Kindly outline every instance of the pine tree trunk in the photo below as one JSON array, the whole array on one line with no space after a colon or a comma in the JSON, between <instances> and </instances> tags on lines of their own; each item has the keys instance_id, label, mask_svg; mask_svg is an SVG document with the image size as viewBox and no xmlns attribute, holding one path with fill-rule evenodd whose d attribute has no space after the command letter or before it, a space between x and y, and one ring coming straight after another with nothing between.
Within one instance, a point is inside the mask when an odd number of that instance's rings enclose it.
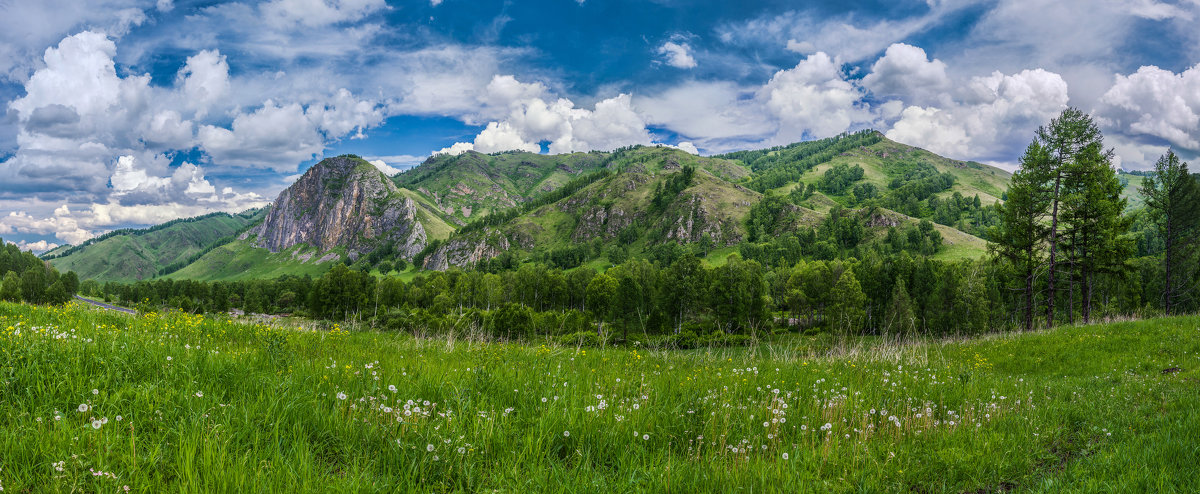
<instances>
[{"instance_id":1,"label":"pine tree trunk","mask_svg":"<svg viewBox=\"0 0 1200 494\"><path fill-rule=\"evenodd\" d=\"M1172 314L1173 306L1172 308L1173 297L1172 272L1174 244L1173 231L1173 222L1168 209L1166 222L1167 226L1167 232L1165 238L1165 242L1164 265L1165 269L1164 306L1165 311L1168 315Z\"/></svg>"},{"instance_id":2,"label":"pine tree trunk","mask_svg":"<svg viewBox=\"0 0 1200 494\"><path fill-rule=\"evenodd\" d=\"M1062 177L1061 171L1057 171L1054 188L1050 236L1049 270L1048 275L1047 300L1047 327L1053 327L1055 302L1055 272L1057 267L1056 263L1058 243L1058 221L1059 199Z\"/></svg>"}]
</instances>

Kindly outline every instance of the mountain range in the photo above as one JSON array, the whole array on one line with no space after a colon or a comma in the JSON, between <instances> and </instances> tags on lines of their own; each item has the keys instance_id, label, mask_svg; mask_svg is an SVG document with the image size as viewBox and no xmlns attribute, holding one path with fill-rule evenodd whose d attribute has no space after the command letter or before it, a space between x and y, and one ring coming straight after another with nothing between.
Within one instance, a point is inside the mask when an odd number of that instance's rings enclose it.
<instances>
[{"instance_id":1,"label":"mountain range","mask_svg":"<svg viewBox=\"0 0 1200 494\"><path fill-rule=\"evenodd\" d=\"M116 231L76 246L61 247L42 255L58 269L76 271L84 280L129 281L160 277L207 280L265 278L288 274L319 275L337 262L378 264L382 259L429 270L474 266L500 257L516 263L526 259L559 260L558 264L604 266L669 243L701 249L709 262L717 263L743 243L766 241L782 233L818 227L834 216L848 215L865 226L867 239L884 237L888 230L932 220L943 245L933 256L974 257L984 253L988 207L1002 201L1011 174L993 166L950 159L890 140L872 130L826 139L707 157L664 146L634 146L613 151L547 155L526 152L478 153L433 156L413 169L388 177L362 158L348 155L325 159L310 168L267 208L235 214L217 213L137 230Z\"/></svg>"}]
</instances>

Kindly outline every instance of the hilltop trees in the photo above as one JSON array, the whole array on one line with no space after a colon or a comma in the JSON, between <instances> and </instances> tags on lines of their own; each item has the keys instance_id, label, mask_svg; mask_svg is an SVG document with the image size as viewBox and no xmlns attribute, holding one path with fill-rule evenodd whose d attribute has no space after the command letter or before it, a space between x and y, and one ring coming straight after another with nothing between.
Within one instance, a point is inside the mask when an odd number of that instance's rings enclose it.
<instances>
[{"instance_id":1,"label":"hilltop trees","mask_svg":"<svg viewBox=\"0 0 1200 494\"><path fill-rule=\"evenodd\" d=\"M1173 150L1156 160L1154 173L1144 179L1141 191L1146 200L1147 210L1163 242L1163 257L1164 283L1161 296L1164 310L1167 314L1175 313L1182 302L1190 297L1198 260L1195 247L1200 237L1200 184L1188 171L1187 163L1182 163Z\"/></svg>"}]
</instances>

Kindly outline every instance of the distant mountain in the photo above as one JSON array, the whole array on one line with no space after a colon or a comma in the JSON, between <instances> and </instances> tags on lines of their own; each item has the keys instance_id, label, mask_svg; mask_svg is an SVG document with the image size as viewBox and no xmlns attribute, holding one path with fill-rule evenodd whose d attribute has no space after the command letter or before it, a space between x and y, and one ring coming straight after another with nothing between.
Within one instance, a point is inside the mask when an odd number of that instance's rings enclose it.
<instances>
[{"instance_id":1,"label":"distant mountain","mask_svg":"<svg viewBox=\"0 0 1200 494\"><path fill-rule=\"evenodd\" d=\"M637 147L606 154L607 168L578 179L579 188L553 201L526 205L524 212L491 226L480 228L468 226L433 251L423 262L426 269L444 269L450 266L466 266L513 248L526 251L546 250L596 241L604 247L614 243L648 245L665 241L699 242L703 237L720 246L736 244L745 238L744 216L761 195L738 184L750 171L734 161L696 156L676 149L663 147ZM481 223L498 223L488 217Z\"/></svg>"},{"instance_id":2,"label":"distant mountain","mask_svg":"<svg viewBox=\"0 0 1200 494\"><path fill-rule=\"evenodd\" d=\"M601 267L629 256L646 256L668 244L696 246L715 264L748 243L779 250L773 239L805 232L828 235L830 222L849 221L861 225L864 237L854 242L917 245L927 235L937 256L956 258L981 256L987 247L982 237L996 220L994 204L1000 202L1011 174L979 163L954 160L886 139L881 133L868 131L771 148L704 157L663 146L635 146L614 151L547 155L519 152L432 157L414 169L387 178L368 162L350 155L322 160L280 194L258 224L221 230L241 232L235 238L142 268L122 279L143 279L158 274L177 279L239 279L321 274L336 262L376 263L386 259L404 259L427 269L461 268L506 255L508 261L541 260L564 266L584 264ZM843 239L819 249L855 249ZM909 234L922 220L933 221L916 238ZM72 249L57 249L46 256L67 258ZM112 279L128 267L94 275ZM105 263L101 256L87 254L88 263Z\"/></svg>"},{"instance_id":3,"label":"distant mountain","mask_svg":"<svg viewBox=\"0 0 1200 494\"><path fill-rule=\"evenodd\" d=\"M569 194L549 194L554 200L534 201L466 226L421 258L425 269L445 269L452 266L468 266L510 251L544 254L589 242L595 244L588 256L603 257L615 244L636 255L666 242L686 244L703 243L719 250L746 241L764 241L773 236L822 223L833 207L847 208L880 235L890 226L915 225L921 219L943 218L937 229L951 257L971 257L983 254L986 243L966 230L983 231L987 224L973 225L968 209L986 221L986 207L999 202L1011 174L980 163L953 160L887 139L877 132L863 132L829 139L703 158L665 147L638 147L605 154L605 173L592 172L593 180ZM771 214L779 217L768 222L770 231L750 232L749 216L766 195L786 197ZM843 172L850 175L840 187L832 184ZM950 216L940 204L952 204ZM855 208L870 204L871 210Z\"/></svg>"},{"instance_id":4,"label":"distant mountain","mask_svg":"<svg viewBox=\"0 0 1200 494\"><path fill-rule=\"evenodd\" d=\"M83 279L102 281L133 281L152 278L168 267L188 262L192 257L205 251L223 239L228 240L265 216L265 210L259 209L236 214L216 213L193 218L177 220L144 229L119 230L87 241L77 246L61 247L45 253L41 256L61 272L74 271Z\"/></svg>"}]
</instances>

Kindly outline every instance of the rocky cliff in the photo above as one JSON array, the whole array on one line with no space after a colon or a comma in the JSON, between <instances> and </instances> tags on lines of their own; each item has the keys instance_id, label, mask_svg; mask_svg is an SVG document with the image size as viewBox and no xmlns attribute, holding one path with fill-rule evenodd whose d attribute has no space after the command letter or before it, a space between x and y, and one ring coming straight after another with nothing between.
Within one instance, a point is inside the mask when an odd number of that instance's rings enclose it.
<instances>
[{"instance_id":1,"label":"rocky cliff","mask_svg":"<svg viewBox=\"0 0 1200 494\"><path fill-rule=\"evenodd\" d=\"M357 157L342 156L324 160L310 168L299 180L279 195L262 224L248 233L256 236L255 245L277 252L299 244L306 244L324 251L343 246L351 258L369 252L384 241L393 241L399 254L409 259L424 248L427 241L426 230L418 219L420 206L413 199L402 194L392 182L372 165Z\"/></svg>"}]
</instances>

